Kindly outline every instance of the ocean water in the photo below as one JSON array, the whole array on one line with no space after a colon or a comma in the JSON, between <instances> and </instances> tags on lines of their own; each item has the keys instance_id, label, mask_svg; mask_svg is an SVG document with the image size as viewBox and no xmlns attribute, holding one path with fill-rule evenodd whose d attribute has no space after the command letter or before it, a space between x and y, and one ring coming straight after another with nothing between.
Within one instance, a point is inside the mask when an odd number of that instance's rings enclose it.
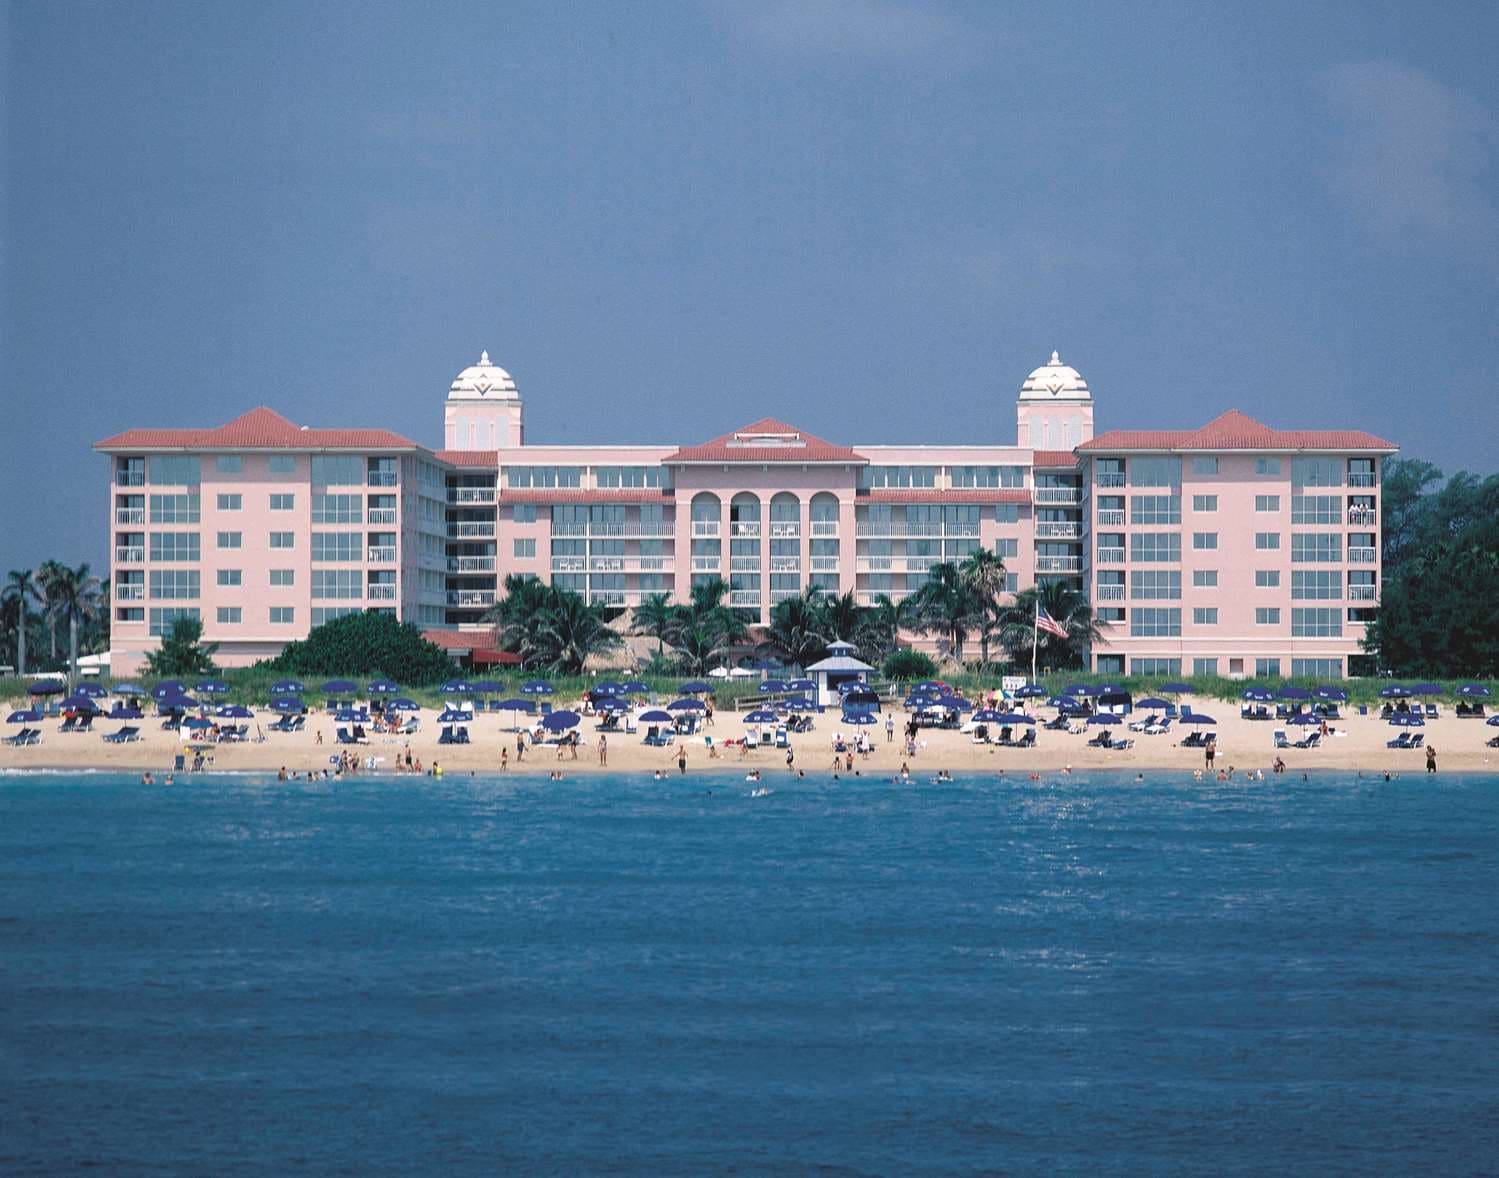
<instances>
[{"instance_id":1,"label":"ocean water","mask_svg":"<svg viewBox=\"0 0 1499 1178\"><path fill-rule=\"evenodd\" d=\"M536 1174L1385 1173L1466 1174L1499 1169L1499 777L1453 775L1367 782L1334 775L1234 785L1102 776L917 783L768 778L765 798L738 777L388 780L281 785L261 776L187 778L170 789L99 774L0 777L0 1174Z\"/></svg>"}]
</instances>

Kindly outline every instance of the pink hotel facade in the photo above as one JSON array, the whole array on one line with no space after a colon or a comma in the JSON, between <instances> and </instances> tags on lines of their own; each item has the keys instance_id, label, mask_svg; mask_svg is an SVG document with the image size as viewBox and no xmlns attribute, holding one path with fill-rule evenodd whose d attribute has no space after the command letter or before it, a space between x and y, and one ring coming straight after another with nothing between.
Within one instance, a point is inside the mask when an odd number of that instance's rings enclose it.
<instances>
[{"instance_id":1,"label":"pink hotel facade","mask_svg":"<svg viewBox=\"0 0 1499 1178\"><path fill-rule=\"evenodd\" d=\"M109 459L114 674L133 674L175 616L197 615L226 666L255 662L342 612L385 609L428 630L478 629L507 573L532 574L609 605L630 606L651 592L686 596L695 580L721 578L730 583L730 603L766 620L775 603L808 587L899 599L919 587L932 565L984 546L1004 556L1010 591L1058 578L1088 593L1106 635L1090 654L1093 669L1110 673L1344 676L1379 596L1379 495L1384 463L1397 447L1362 431L1274 430L1232 410L1197 430L1093 432L1093 398L1085 380L1055 354L1020 385L1015 445L838 445L769 418L697 445L540 446L524 442L523 404L513 379L485 356L454 378L446 399L443 448L433 450L381 429L306 429L263 407L214 429L133 429L95 444Z\"/></svg>"}]
</instances>

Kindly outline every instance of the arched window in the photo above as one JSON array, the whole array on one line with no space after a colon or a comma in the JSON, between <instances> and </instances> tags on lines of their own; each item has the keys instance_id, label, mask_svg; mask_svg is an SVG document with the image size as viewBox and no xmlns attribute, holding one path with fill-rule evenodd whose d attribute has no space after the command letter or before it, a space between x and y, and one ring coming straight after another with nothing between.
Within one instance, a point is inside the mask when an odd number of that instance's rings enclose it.
<instances>
[{"instance_id":1,"label":"arched window","mask_svg":"<svg viewBox=\"0 0 1499 1178\"><path fill-rule=\"evenodd\" d=\"M795 495L788 492L780 492L773 496L770 507L772 522L787 523L796 523L800 521L800 501Z\"/></svg>"},{"instance_id":2,"label":"arched window","mask_svg":"<svg viewBox=\"0 0 1499 1178\"><path fill-rule=\"evenodd\" d=\"M721 503L718 497L710 492L702 492L694 496L691 505L691 517L694 522L712 522L717 523L721 517Z\"/></svg>"}]
</instances>

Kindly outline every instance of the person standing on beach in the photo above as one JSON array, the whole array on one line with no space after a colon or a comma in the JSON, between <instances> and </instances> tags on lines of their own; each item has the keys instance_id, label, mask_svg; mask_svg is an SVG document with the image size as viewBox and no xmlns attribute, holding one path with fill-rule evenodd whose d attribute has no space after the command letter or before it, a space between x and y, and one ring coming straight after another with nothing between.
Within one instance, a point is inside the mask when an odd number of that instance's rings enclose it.
<instances>
[{"instance_id":1,"label":"person standing on beach","mask_svg":"<svg viewBox=\"0 0 1499 1178\"><path fill-rule=\"evenodd\" d=\"M508 756L508 747L502 745L500 756L500 767L502 771L508 770L509 759Z\"/></svg>"},{"instance_id":2,"label":"person standing on beach","mask_svg":"<svg viewBox=\"0 0 1499 1178\"><path fill-rule=\"evenodd\" d=\"M685 746L679 746L677 758L677 763L679 770L679 774L685 775L687 763L687 756Z\"/></svg>"},{"instance_id":3,"label":"person standing on beach","mask_svg":"<svg viewBox=\"0 0 1499 1178\"><path fill-rule=\"evenodd\" d=\"M607 739L604 734L600 734L598 745L599 765L607 767Z\"/></svg>"},{"instance_id":4,"label":"person standing on beach","mask_svg":"<svg viewBox=\"0 0 1499 1178\"><path fill-rule=\"evenodd\" d=\"M1434 775L1437 771L1437 750L1432 746L1428 745L1426 749L1426 772Z\"/></svg>"},{"instance_id":5,"label":"person standing on beach","mask_svg":"<svg viewBox=\"0 0 1499 1178\"><path fill-rule=\"evenodd\" d=\"M1214 765L1216 753L1216 739L1210 736L1204 747L1205 764L1207 769L1211 771Z\"/></svg>"},{"instance_id":6,"label":"person standing on beach","mask_svg":"<svg viewBox=\"0 0 1499 1178\"><path fill-rule=\"evenodd\" d=\"M523 762L525 747L524 732L517 732L516 741L516 758L517 764Z\"/></svg>"},{"instance_id":7,"label":"person standing on beach","mask_svg":"<svg viewBox=\"0 0 1499 1178\"><path fill-rule=\"evenodd\" d=\"M794 766L794 751L788 744L785 761L788 772L793 770Z\"/></svg>"},{"instance_id":8,"label":"person standing on beach","mask_svg":"<svg viewBox=\"0 0 1499 1178\"><path fill-rule=\"evenodd\" d=\"M887 736L887 743L893 742L893 736L895 724L893 714L887 714L885 725Z\"/></svg>"}]
</instances>

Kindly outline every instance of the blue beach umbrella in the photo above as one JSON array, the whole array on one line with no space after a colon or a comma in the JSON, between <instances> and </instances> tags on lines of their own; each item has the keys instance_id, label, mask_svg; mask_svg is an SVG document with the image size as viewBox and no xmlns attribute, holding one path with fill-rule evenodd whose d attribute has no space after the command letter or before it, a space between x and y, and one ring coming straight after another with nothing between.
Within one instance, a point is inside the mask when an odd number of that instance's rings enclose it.
<instances>
[{"instance_id":1,"label":"blue beach umbrella","mask_svg":"<svg viewBox=\"0 0 1499 1178\"><path fill-rule=\"evenodd\" d=\"M372 695L393 695L399 691L399 686L391 680L383 678L377 678L370 683L368 692Z\"/></svg>"},{"instance_id":2,"label":"blue beach umbrella","mask_svg":"<svg viewBox=\"0 0 1499 1178\"><path fill-rule=\"evenodd\" d=\"M115 684L111 693L121 696L141 696L145 694L144 689L138 684L131 682Z\"/></svg>"},{"instance_id":3,"label":"blue beach umbrella","mask_svg":"<svg viewBox=\"0 0 1499 1178\"><path fill-rule=\"evenodd\" d=\"M842 716L842 722L854 726L866 726L875 724L879 721L873 712L865 710L845 711Z\"/></svg>"},{"instance_id":4,"label":"blue beach umbrella","mask_svg":"<svg viewBox=\"0 0 1499 1178\"><path fill-rule=\"evenodd\" d=\"M1458 688L1456 694L1470 698L1488 698L1491 694L1490 688L1480 683L1467 683Z\"/></svg>"},{"instance_id":5,"label":"blue beach umbrella","mask_svg":"<svg viewBox=\"0 0 1499 1178\"><path fill-rule=\"evenodd\" d=\"M1408 697L1411 693L1409 689L1401 685L1390 685L1380 690L1379 697L1383 699L1395 699Z\"/></svg>"},{"instance_id":6,"label":"blue beach umbrella","mask_svg":"<svg viewBox=\"0 0 1499 1178\"><path fill-rule=\"evenodd\" d=\"M180 694L156 700L158 709L175 712L179 712L197 709L200 705L196 699Z\"/></svg>"},{"instance_id":7,"label":"blue beach umbrella","mask_svg":"<svg viewBox=\"0 0 1499 1178\"><path fill-rule=\"evenodd\" d=\"M76 685L73 691L74 696L83 696L93 699L102 699L108 694L101 684L90 682L83 682Z\"/></svg>"},{"instance_id":8,"label":"blue beach umbrella","mask_svg":"<svg viewBox=\"0 0 1499 1178\"><path fill-rule=\"evenodd\" d=\"M1340 688L1328 686L1318 686L1313 692L1314 698L1324 702L1347 703L1349 698L1347 691Z\"/></svg>"},{"instance_id":9,"label":"blue beach umbrella","mask_svg":"<svg viewBox=\"0 0 1499 1178\"><path fill-rule=\"evenodd\" d=\"M137 720L143 718L143 714L138 708L126 705L117 701L106 717L113 720Z\"/></svg>"},{"instance_id":10,"label":"blue beach umbrella","mask_svg":"<svg viewBox=\"0 0 1499 1178\"><path fill-rule=\"evenodd\" d=\"M972 714L971 721L978 723L995 723L1000 722L1000 716L1003 714L993 709L979 709Z\"/></svg>"},{"instance_id":11,"label":"blue beach umbrella","mask_svg":"<svg viewBox=\"0 0 1499 1178\"><path fill-rule=\"evenodd\" d=\"M65 710L93 712L100 710L94 698L86 695L75 693L62 700L59 706Z\"/></svg>"},{"instance_id":12,"label":"blue beach umbrella","mask_svg":"<svg viewBox=\"0 0 1499 1178\"><path fill-rule=\"evenodd\" d=\"M419 710L419 704L415 701L407 697L401 697L387 701L386 708L387 711L414 711Z\"/></svg>"},{"instance_id":13,"label":"blue beach umbrella","mask_svg":"<svg viewBox=\"0 0 1499 1178\"><path fill-rule=\"evenodd\" d=\"M1135 707L1139 709L1160 709L1170 706L1168 701L1158 698L1147 698L1136 703Z\"/></svg>"},{"instance_id":14,"label":"blue beach umbrella","mask_svg":"<svg viewBox=\"0 0 1499 1178\"><path fill-rule=\"evenodd\" d=\"M1304 701L1311 699L1311 693L1307 688L1291 685L1281 686L1277 693L1279 699Z\"/></svg>"},{"instance_id":15,"label":"blue beach umbrella","mask_svg":"<svg viewBox=\"0 0 1499 1178\"><path fill-rule=\"evenodd\" d=\"M490 711L503 710L519 712L530 714L534 708L534 704L529 699L513 698L501 701L493 706Z\"/></svg>"},{"instance_id":16,"label":"blue beach umbrella","mask_svg":"<svg viewBox=\"0 0 1499 1178\"><path fill-rule=\"evenodd\" d=\"M283 679L274 683L271 688L272 694L299 694L306 690L302 681L295 679Z\"/></svg>"},{"instance_id":17,"label":"blue beach umbrella","mask_svg":"<svg viewBox=\"0 0 1499 1178\"><path fill-rule=\"evenodd\" d=\"M759 709L746 714L743 718L745 724L773 724L778 722L779 718L775 712L763 709Z\"/></svg>"},{"instance_id":18,"label":"blue beach umbrella","mask_svg":"<svg viewBox=\"0 0 1499 1178\"><path fill-rule=\"evenodd\" d=\"M590 694L602 696L615 696L623 693L623 684L613 681L604 681L595 684L591 690Z\"/></svg>"},{"instance_id":19,"label":"blue beach umbrella","mask_svg":"<svg viewBox=\"0 0 1499 1178\"><path fill-rule=\"evenodd\" d=\"M334 679L323 684L322 691L326 696L335 697L352 696L358 692L358 686L352 681L344 679Z\"/></svg>"},{"instance_id":20,"label":"blue beach umbrella","mask_svg":"<svg viewBox=\"0 0 1499 1178\"><path fill-rule=\"evenodd\" d=\"M455 679L443 683L438 689L441 694L465 694L469 693L471 689L470 685L467 681Z\"/></svg>"},{"instance_id":21,"label":"blue beach umbrella","mask_svg":"<svg viewBox=\"0 0 1499 1178\"><path fill-rule=\"evenodd\" d=\"M228 705L218 709L216 714L221 718L236 719L248 719L253 718L253 712L248 708L242 705Z\"/></svg>"},{"instance_id":22,"label":"blue beach umbrella","mask_svg":"<svg viewBox=\"0 0 1499 1178\"><path fill-rule=\"evenodd\" d=\"M594 702L595 711L612 712L628 712L631 706L630 702L626 699L610 696Z\"/></svg>"},{"instance_id":23,"label":"blue beach umbrella","mask_svg":"<svg viewBox=\"0 0 1499 1178\"><path fill-rule=\"evenodd\" d=\"M812 679L806 678L787 680L787 690L793 692L810 692L816 690L816 684Z\"/></svg>"},{"instance_id":24,"label":"blue beach umbrella","mask_svg":"<svg viewBox=\"0 0 1499 1178\"><path fill-rule=\"evenodd\" d=\"M1035 721L1032 717L1019 713L1012 712L997 714L993 722L1004 725L1034 725Z\"/></svg>"},{"instance_id":25,"label":"blue beach umbrella","mask_svg":"<svg viewBox=\"0 0 1499 1178\"><path fill-rule=\"evenodd\" d=\"M1247 689L1241 693L1241 699L1250 702L1273 702L1275 695L1270 689L1256 686Z\"/></svg>"},{"instance_id":26,"label":"blue beach umbrella","mask_svg":"<svg viewBox=\"0 0 1499 1178\"><path fill-rule=\"evenodd\" d=\"M197 684L194 689L199 695L214 696L227 694L230 689L226 681L214 679L208 679Z\"/></svg>"},{"instance_id":27,"label":"blue beach umbrella","mask_svg":"<svg viewBox=\"0 0 1499 1178\"><path fill-rule=\"evenodd\" d=\"M437 722L442 724L467 723L473 719L473 713L448 707L437 716Z\"/></svg>"},{"instance_id":28,"label":"blue beach umbrella","mask_svg":"<svg viewBox=\"0 0 1499 1178\"><path fill-rule=\"evenodd\" d=\"M14 723L25 724L39 722L42 718L41 713L34 709L19 709L11 712L7 718L7 723Z\"/></svg>"},{"instance_id":29,"label":"blue beach umbrella","mask_svg":"<svg viewBox=\"0 0 1499 1178\"><path fill-rule=\"evenodd\" d=\"M201 730L213 727L213 722L207 718L196 716L190 716L182 721L182 726L189 729L196 730Z\"/></svg>"},{"instance_id":30,"label":"blue beach umbrella","mask_svg":"<svg viewBox=\"0 0 1499 1178\"><path fill-rule=\"evenodd\" d=\"M1161 684L1159 689L1162 693L1169 694L1177 694L1188 693L1193 690L1191 684L1179 681L1173 681Z\"/></svg>"},{"instance_id":31,"label":"blue beach umbrella","mask_svg":"<svg viewBox=\"0 0 1499 1178\"><path fill-rule=\"evenodd\" d=\"M273 710L285 714L300 713L305 712L305 705L301 699L295 696L287 695L280 695L271 699L268 706Z\"/></svg>"},{"instance_id":32,"label":"blue beach umbrella","mask_svg":"<svg viewBox=\"0 0 1499 1178\"><path fill-rule=\"evenodd\" d=\"M1180 718L1183 723L1191 725L1216 724L1216 720L1212 717L1201 713L1184 713Z\"/></svg>"},{"instance_id":33,"label":"blue beach umbrella","mask_svg":"<svg viewBox=\"0 0 1499 1178\"><path fill-rule=\"evenodd\" d=\"M637 720L642 723L651 724L674 723L676 719L670 713L661 709L653 709L642 713Z\"/></svg>"},{"instance_id":34,"label":"blue beach umbrella","mask_svg":"<svg viewBox=\"0 0 1499 1178\"><path fill-rule=\"evenodd\" d=\"M768 679L759 684L759 691L763 694L784 693L789 689L785 680Z\"/></svg>"},{"instance_id":35,"label":"blue beach umbrella","mask_svg":"<svg viewBox=\"0 0 1499 1178\"><path fill-rule=\"evenodd\" d=\"M59 694L66 692L66 685L63 681L55 679L48 679L32 683L28 688L28 694L32 696L41 696Z\"/></svg>"},{"instance_id":36,"label":"blue beach umbrella","mask_svg":"<svg viewBox=\"0 0 1499 1178\"><path fill-rule=\"evenodd\" d=\"M151 697L156 700L185 695L186 687L182 682L170 679L161 681L152 687L150 693Z\"/></svg>"},{"instance_id":37,"label":"blue beach umbrella","mask_svg":"<svg viewBox=\"0 0 1499 1178\"><path fill-rule=\"evenodd\" d=\"M579 713L565 709L552 712L542 718L541 725L550 731L561 731L575 727L579 724L581 718Z\"/></svg>"},{"instance_id":38,"label":"blue beach umbrella","mask_svg":"<svg viewBox=\"0 0 1499 1178\"><path fill-rule=\"evenodd\" d=\"M551 683L543 680L535 680L524 683L519 690L522 695L549 695L554 693L555 689Z\"/></svg>"},{"instance_id":39,"label":"blue beach umbrella","mask_svg":"<svg viewBox=\"0 0 1499 1178\"><path fill-rule=\"evenodd\" d=\"M1099 713L1089 717L1088 722L1091 725L1113 725L1121 723L1121 717L1112 713Z\"/></svg>"},{"instance_id":40,"label":"blue beach umbrella","mask_svg":"<svg viewBox=\"0 0 1499 1178\"><path fill-rule=\"evenodd\" d=\"M333 718L336 723L361 723L367 719L367 714L357 709L349 708L342 708L335 712Z\"/></svg>"},{"instance_id":41,"label":"blue beach umbrella","mask_svg":"<svg viewBox=\"0 0 1499 1178\"><path fill-rule=\"evenodd\" d=\"M678 690L681 695L706 694L710 693L713 689L709 683L702 681L689 681L681 684Z\"/></svg>"},{"instance_id":42,"label":"blue beach umbrella","mask_svg":"<svg viewBox=\"0 0 1499 1178\"><path fill-rule=\"evenodd\" d=\"M1100 694L1100 689L1094 686L1086 684L1071 684L1064 688L1062 694L1079 698L1094 697Z\"/></svg>"},{"instance_id":43,"label":"blue beach umbrella","mask_svg":"<svg viewBox=\"0 0 1499 1178\"><path fill-rule=\"evenodd\" d=\"M1489 717L1486 721L1486 725L1499 727L1499 714Z\"/></svg>"},{"instance_id":44,"label":"blue beach umbrella","mask_svg":"<svg viewBox=\"0 0 1499 1178\"><path fill-rule=\"evenodd\" d=\"M1039 684L1028 683L1013 692L1016 699L1037 698L1044 698L1048 696L1048 691Z\"/></svg>"},{"instance_id":45,"label":"blue beach umbrella","mask_svg":"<svg viewBox=\"0 0 1499 1178\"><path fill-rule=\"evenodd\" d=\"M621 685L623 693L628 694L647 694L651 691L649 687L645 682L638 680L630 680L625 682Z\"/></svg>"},{"instance_id":46,"label":"blue beach umbrella","mask_svg":"<svg viewBox=\"0 0 1499 1178\"><path fill-rule=\"evenodd\" d=\"M683 698L674 701L667 706L668 710L675 712L706 712L706 705L699 701L694 699Z\"/></svg>"},{"instance_id":47,"label":"blue beach umbrella","mask_svg":"<svg viewBox=\"0 0 1499 1178\"><path fill-rule=\"evenodd\" d=\"M1301 712L1291 717L1287 722L1292 725L1301 726L1312 726L1319 725L1322 721L1320 717L1313 713L1309 712Z\"/></svg>"}]
</instances>

